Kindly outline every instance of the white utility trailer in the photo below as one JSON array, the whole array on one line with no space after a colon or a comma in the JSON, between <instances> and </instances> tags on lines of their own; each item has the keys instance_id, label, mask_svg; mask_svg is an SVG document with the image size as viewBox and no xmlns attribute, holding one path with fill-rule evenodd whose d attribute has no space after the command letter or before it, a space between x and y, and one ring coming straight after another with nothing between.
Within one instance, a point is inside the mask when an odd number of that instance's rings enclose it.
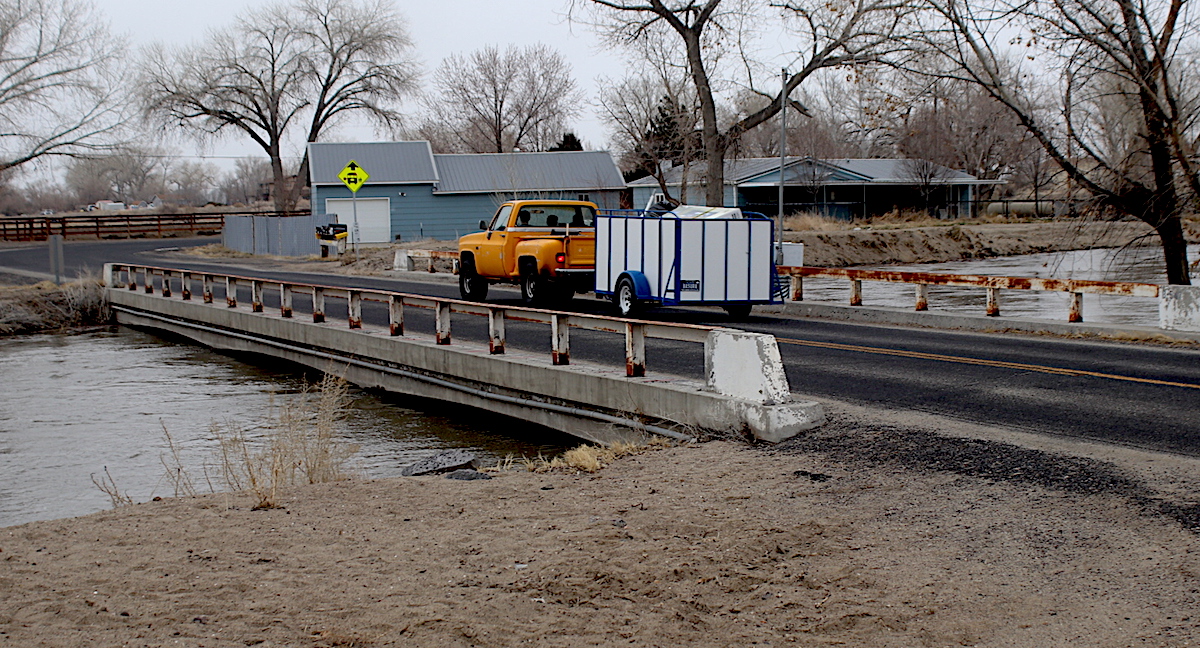
<instances>
[{"instance_id":1,"label":"white utility trailer","mask_svg":"<svg viewBox=\"0 0 1200 648\"><path fill-rule=\"evenodd\" d=\"M693 214L684 212L616 211L599 212L596 217L595 293L611 298L623 316L631 316L647 305L720 305L736 318L748 315L753 304L779 303L778 283L772 251L774 246L774 222L757 214L744 214L734 207Z\"/></svg>"}]
</instances>

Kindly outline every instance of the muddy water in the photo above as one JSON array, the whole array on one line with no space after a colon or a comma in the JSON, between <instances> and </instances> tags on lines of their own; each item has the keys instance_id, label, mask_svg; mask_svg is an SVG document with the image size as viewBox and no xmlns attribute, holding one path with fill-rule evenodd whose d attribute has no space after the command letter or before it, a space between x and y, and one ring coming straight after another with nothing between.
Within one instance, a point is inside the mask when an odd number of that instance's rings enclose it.
<instances>
[{"instance_id":1,"label":"muddy water","mask_svg":"<svg viewBox=\"0 0 1200 648\"><path fill-rule=\"evenodd\" d=\"M1001 276L1165 283L1161 249L1156 247L1126 249L1104 249L1038 254L944 263L876 266L866 268ZM1157 299L1147 298L1084 294L1084 322L1147 326L1156 326L1158 322ZM1001 316L1066 321L1069 309L1069 296L1064 293L1006 290L1000 293ZM981 315L985 312L987 290L972 288L929 287L929 310ZM863 281L863 305L911 308L914 304L914 286ZM828 279L805 279L804 284L804 300L848 303L850 291L848 281ZM1192 245L1189 249L1189 260L1200 259L1200 246ZM1200 282L1200 276L1193 270L1193 283Z\"/></svg>"},{"instance_id":2,"label":"muddy water","mask_svg":"<svg viewBox=\"0 0 1200 648\"><path fill-rule=\"evenodd\" d=\"M81 515L109 508L109 498L93 485L89 476L108 470L119 487L136 501L174 494L165 479L162 461L168 450L163 429L169 429L200 492L208 492L203 466L214 461L213 423L236 422L252 437L280 404L292 398L319 376L305 376L293 365L272 365L268 359L255 358L252 365L190 344L176 343L124 328L74 335L48 335L0 339L0 375L4 378L0 401L0 527L32 521ZM576 443L564 435L481 412L351 389L352 409L338 432L344 440L360 446L352 464L367 477L397 476L402 466L446 448L464 448L474 451L485 465L509 455L553 455Z\"/></svg>"}]
</instances>

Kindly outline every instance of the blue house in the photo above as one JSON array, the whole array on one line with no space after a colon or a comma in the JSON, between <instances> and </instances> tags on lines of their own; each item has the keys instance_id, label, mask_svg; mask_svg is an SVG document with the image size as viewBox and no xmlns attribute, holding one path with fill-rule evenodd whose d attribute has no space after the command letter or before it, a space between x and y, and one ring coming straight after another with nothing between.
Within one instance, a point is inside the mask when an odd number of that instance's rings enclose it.
<instances>
[{"instance_id":1,"label":"blue house","mask_svg":"<svg viewBox=\"0 0 1200 648\"><path fill-rule=\"evenodd\" d=\"M784 210L787 214L809 212L847 220L886 213L895 209L929 209L934 216L970 216L978 185L1003 183L999 180L981 180L972 175L922 160L896 159L816 159L809 157L793 157L786 160L784 167ZM724 204L774 216L779 210L780 158L745 158L725 161ZM679 199L686 175L686 191L681 201L691 204L704 204L703 176L706 164L702 161L665 170L666 183L673 197ZM634 207L644 208L651 195L662 190L653 176L630 182Z\"/></svg>"},{"instance_id":2,"label":"blue house","mask_svg":"<svg viewBox=\"0 0 1200 648\"><path fill-rule=\"evenodd\" d=\"M339 222L351 224L355 203L361 243L378 243L426 238L449 240L478 229L478 221L489 219L502 202L522 198L591 200L604 209L619 209L626 185L610 153L601 151L480 154L433 154L427 141L344 143L309 143L311 202L313 215L336 214ZM357 200L337 176L352 159L371 176L357 193Z\"/></svg>"}]
</instances>

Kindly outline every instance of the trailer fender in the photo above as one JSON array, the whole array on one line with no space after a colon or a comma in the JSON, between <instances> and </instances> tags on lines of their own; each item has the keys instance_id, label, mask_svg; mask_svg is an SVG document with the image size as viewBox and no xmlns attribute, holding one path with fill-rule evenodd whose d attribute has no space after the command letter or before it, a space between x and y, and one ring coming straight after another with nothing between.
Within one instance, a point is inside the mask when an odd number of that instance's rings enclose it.
<instances>
[{"instance_id":1,"label":"trailer fender","mask_svg":"<svg viewBox=\"0 0 1200 648\"><path fill-rule=\"evenodd\" d=\"M648 280L642 272L634 270L627 270L620 275L612 288L613 292L616 290L616 286L620 284L621 278L625 277L629 277L632 281L636 291L638 299L643 301L654 300L655 296L652 293Z\"/></svg>"}]
</instances>

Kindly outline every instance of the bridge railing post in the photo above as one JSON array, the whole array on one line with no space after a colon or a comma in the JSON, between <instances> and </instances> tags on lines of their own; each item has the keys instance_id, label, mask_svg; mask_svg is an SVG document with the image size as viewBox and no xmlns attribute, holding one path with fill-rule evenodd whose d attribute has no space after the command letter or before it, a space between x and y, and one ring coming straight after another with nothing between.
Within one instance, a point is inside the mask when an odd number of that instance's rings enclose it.
<instances>
[{"instance_id":1,"label":"bridge railing post","mask_svg":"<svg viewBox=\"0 0 1200 648\"><path fill-rule=\"evenodd\" d=\"M251 280L251 300L252 312L260 313L263 312L263 282L258 280Z\"/></svg>"},{"instance_id":2,"label":"bridge railing post","mask_svg":"<svg viewBox=\"0 0 1200 648\"><path fill-rule=\"evenodd\" d=\"M556 313L551 316L552 338L552 364L560 366L569 365L569 315Z\"/></svg>"},{"instance_id":3,"label":"bridge railing post","mask_svg":"<svg viewBox=\"0 0 1200 648\"><path fill-rule=\"evenodd\" d=\"M863 302L862 299L862 281L858 279L851 279L850 306L861 306Z\"/></svg>"},{"instance_id":4,"label":"bridge railing post","mask_svg":"<svg viewBox=\"0 0 1200 648\"><path fill-rule=\"evenodd\" d=\"M1074 323L1083 322L1082 308L1083 296L1082 292L1072 292L1071 295L1070 308L1068 318L1069 322Z\"/></svg>"},{"instance_id":5,"label":"bridge railing post","mask_svg":"<svg viewBox=\"0 0 1200 648\"><path fill-rule=\"evenodd\" d=\"M389 301L389 332L391 336L402 336L404 333L404 298L397 295L391 295Z\"/></svg>"},{"instance_id":6,"label":"bridge railing post","mask_svg":"<svg viewBox=\"0 0 1200 648\"><path fill-rule=\"evenodd\" d=\"M999 288L991 287L987 287L987 296L986 315L992 317L998 317L1000 314L999 299Z\"/></svg>"},{"instance_id":7,"label":"bridge railing post","mask_svg":"<svg viewBox=\"0 0 1200 648\"><path fill-rule=\"evenodd\" d=\"M181 284L180 291L182 300L190 301L191 297L191 273L182 270L181 275Z\"/></svg>"},{"instance_id":8,"label":"bridge railing post","mask_svg":"<svg viewBox=\"0 0 1200 648\"><path fill-rule=\"evenodd\" d=\"M163 270L161 273L161 296L168 298L172 296L172 289L171 282L172 272L168 270Z\"/></svg>"},{"instance_id":9,"label":"bridge railing post","mask_svg":"<svg viewBox=\"0 0 1200 648\"><path fill-rule=\"evenodd\" d=\"M202 298L204 303L209 304L213 303L213 276L206 274L202 274Z\"/></svg>"},{"instance_id":10,"label":"bridge railing post","mask_svg":"<svg viewBox=\"0 0 1200 648\"><path fill-rule=\"evenodd\" d=\"M451 303L440 301L435 301L435 326L436 344L441 345L446 345L451 344Z\"/></svg>"},{"instance_id":11,"label":"bridge railing post","mask_svg":"<svg viewBox=\"0 0 1200 648\"><path fill-rule=\"evenodd\" d=\"M928 285L919 283L915 285L915 311L928 311Z\"/></svg>"},{"instance_id":12,"label":"bridge railing post","mask_svg":"<svg viewBox=\"0 0 1200 648\"><path fill-rule=\"evenodd\" d=\"M313 286L312 291L312 318L314 323L321 323L325 321L325 298L323 288Z\"/></svg>"},{"instance_id":13,"label":"bridge railing post","mask_svg":"<svg viewBox=\"0 0 1200 648\"><path fill-rule=\"evenodd\" d=\"M645 376L646 365L645 350L645 325L626 322L625 326L626 372L627 377L641 377Z\"/></svg>"},{"instance_id":14,"label":"bridge railing post","mask_svg":"<svg viewBox=\"0 0 1200 648\"><path fill-rule=\"evenodd\" d=\"M362 317L361 313L362 293L358 291L351 290L348 296L348 326L352 329L358 329L362 328Z\"/></svg>"},{"instance_id":15,"label":"bridge railing post","mask_svg":"<svg viewBox=\"0 0 1200 648\"><path fill-rule=\"evenodd\" d=\"M237 308L237 278L227 276L225 280L226 302L228 308Z\"/></svg>"},{"instance_id":16,"label":"bridge railing post","mask_svg":"<svg viewBox=\"0 0 1200 648\"><path fill-rule=\"evenodd\" d=\"M293 293L291 284L279 283L280 297L280 313L282 318L291 318L293 315Z\"/></svg>"},{"instance_id":17,"label":"bridge railing post","mask_svg":"<svg viewBox=\"0 0 1200 648\"><path fill-rule=\"evenodd\" d=\"M799 275L790 275L790 301L803 301L803 277Z\"/></svg>"},{"instance_id":18,"label":"bridge railing post","mask_svg":"<svg viewBox=\"0 0 1200 648\"><path fill-rule=\"evenodd\" d=\"M143 268L144 290L145 294L153 294L154 290L153 271L149 268Z\"/></svg>"},{"instance_id":19,"label":"bridge railing post","mask_svg":"<svg viewBox=\"0 0 1200 648\"><path fill-rule=\"evenodd\" d=\"M138 287L137 283L136 268L132 266L126 266L125 269L127 280L126 287L131 291L136 291Z\"/></svg>"},{"instance_id":20,"label":"bridge railing post","mask_svg":"<svg viewBox=\"0 0 1200 648\"><path fill-rule=\"evenodd\" d=\"M489 308L488 316L489 328L489 352L494 355L504 354L506 339L505 325L506 311L501 308Z\"/></svg>"}]
</instances>

